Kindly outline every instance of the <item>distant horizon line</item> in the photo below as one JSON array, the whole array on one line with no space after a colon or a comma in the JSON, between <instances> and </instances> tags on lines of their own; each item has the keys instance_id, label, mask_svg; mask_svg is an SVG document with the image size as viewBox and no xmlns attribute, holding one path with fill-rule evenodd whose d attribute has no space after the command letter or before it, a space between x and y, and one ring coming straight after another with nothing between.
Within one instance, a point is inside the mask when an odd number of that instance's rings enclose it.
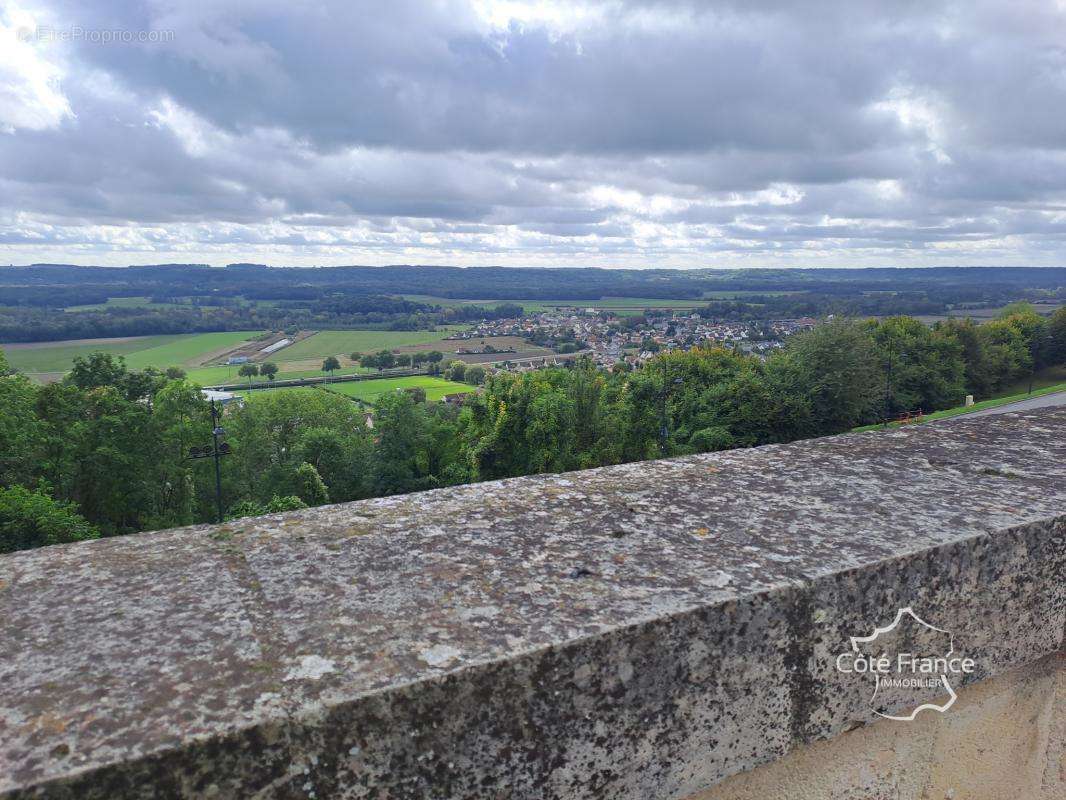
<instances>
[{"instance_id":1,"label":"distant horizon line","mask_svg":"<svg viewBox=\"0 0 1066 800\"><path fill-rule=\"evenodd\" d=\"M196 267L205 269L250 268L303 270L330 269L395 269L400 268L419 269L508 270L593 270L619 272L728 272L773 271L822 271L845 270L865 271L886 270L943 270L1034 269L1043 270L1066 269L1066 265L1033 264L1029 265L998 264L881 266L875 265L829 266L666 267L653 266L643 267L586 266L566 265L515 265L409 264L405 263L383 264L352 264L290 265L253 262L235 262L219 265L196 262L166 262L117 265L59 262L31 262L33 263L0 265L0 269L26 269L48 267L64 267L89 269L180 268Z\"/></svg>"}]
</instances>

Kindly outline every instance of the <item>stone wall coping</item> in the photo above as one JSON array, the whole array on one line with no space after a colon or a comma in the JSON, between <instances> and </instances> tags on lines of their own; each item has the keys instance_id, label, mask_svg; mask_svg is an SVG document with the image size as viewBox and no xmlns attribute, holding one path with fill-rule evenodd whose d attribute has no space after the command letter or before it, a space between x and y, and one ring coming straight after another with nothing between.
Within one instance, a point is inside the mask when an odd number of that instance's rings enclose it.
<instances>
[{"instance_id":1,"label":"stone wall coping","mask_svg":"<svg viewBox=\"0 0 1066 800\"><path fill-rule=\"evenodd\" d=\"M866 676L842 676L833 666L836 653L907 606L954 636L954 646L978 662L970 683L1061 650L1066 616L1066 408L1034 411L471 485L0 556L0 798L49 797L585 798L681 798L806 743L876 720Z\"/></svg>"}]
</instances>

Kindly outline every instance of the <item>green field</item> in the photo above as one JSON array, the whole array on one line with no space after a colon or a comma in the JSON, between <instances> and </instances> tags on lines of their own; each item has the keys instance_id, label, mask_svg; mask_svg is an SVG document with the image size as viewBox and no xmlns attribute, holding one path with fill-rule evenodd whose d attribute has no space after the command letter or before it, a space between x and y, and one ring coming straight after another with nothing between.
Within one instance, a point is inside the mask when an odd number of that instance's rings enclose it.
<instances>
[{"instance_id":1,"label":"green field","mask_svg":"<svg viewBox=\"0 0 1066 800\"><path fill-rule=\"evenodd\" d=\"M166 335L93 340L89 339L62 342L1 346L13 368L42 380L54 380L69 370L76 356L86 357L98 351L124 357L130 369L182 367L191 380L207 385L241 382L238 365L197 366L212 354L258 336L262 331L195 334ZM279 368L279 380L321 376L320 363L326 356L336 355L345 360L351 352L369 352L440 341L455 330L464 329L468 326L449 326L437 331L400 331L332 330L322 331L277 352L271 359ZM346 363L335 375L349 375L368 371Z\"/></svg>"},{"instance_id":2,"label":"green field","mask_svg":"<svg viewBox=\"0 0 1066 800\"><path fill-rule=\"evenodd\" d=\"M152 366L162 369L172 366L185 367L212 352L252 338L262 332L229 332L133 337L121 340L80 340L64 342L35 344L31 346L9 345L3 348L9 362L14 368L31 375L63 373L69 370L76 356L86 357L97 351L124 357L129 368L137 370Z\"/></svg>"},{"instance_id":3,"label":"green field","mask_svg":"<svg viewBox=\"0 0 1066 800\"><path fill-rule=\"evenodd\" d=\"M449 326L438 331L378 331L356 330L323 330L279 352L276 359L280 366L283 361L296 361L308 359L322 359L328 356L348 355L353 352L368 353L410 345L414 345L442 340L456 330L462 330L469 326Z\"/></svg>"},{"instance_id":4,"label":"green field","mask_svg":"<svg viewBox=\"0 0 1066 800\"><path fill-rule=\"evenodd\" d=\"M374 398L388 392L415 387L424 388L428 401L438 401L448 394L473 392L477 388L471 385L428 376L412 376L330 384L325 387L330 391L349 397L372 403Z\"/></svg>"},{"instance_id":5,"label":"green field","mask_svg":"<svg viewBox=\"0 0 1066 800\"><path fill-rule=\"evenodd\" d=\"M150 366L162 368L170 366L181 366L197 360L212 352L236 345L262 334L264 331L246 331L242 332L218 332L181 336L178 340L134 353L127 357L127 366L132 369L143 369Z\"/></svg>"}]
</instances>

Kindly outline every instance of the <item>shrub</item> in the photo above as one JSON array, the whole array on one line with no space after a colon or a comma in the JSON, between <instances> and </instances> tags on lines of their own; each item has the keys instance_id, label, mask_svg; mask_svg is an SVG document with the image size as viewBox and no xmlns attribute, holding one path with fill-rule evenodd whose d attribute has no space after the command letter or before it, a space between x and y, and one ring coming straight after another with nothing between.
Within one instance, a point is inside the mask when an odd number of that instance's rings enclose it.
<instances>
[{"instance_id":1,"label":"shrub","mask_svg":"<svg viewBox=\"0 0 1066 800\"><path fill-rule=\"evenodd\" d=\"M73 503L60 502L39 491L32 491L20 485L7 488L0 488L0 553L5 553L57 544L96 539L100 537L98 529L81 516Z\"/></svg>"},{"instance_id":2,"label":"shrub","mask_svg":"<svg viewBox=\"0 0 1066 800\"><path fill-rule=\"evenodd\" d=\"M251 500L243 500L231 506L225 518L227 521L245 517L258 516L308 508L308 505L295 495L282 496L274 495L268 504L264 504Z\"/></svg>"}]
</instances>

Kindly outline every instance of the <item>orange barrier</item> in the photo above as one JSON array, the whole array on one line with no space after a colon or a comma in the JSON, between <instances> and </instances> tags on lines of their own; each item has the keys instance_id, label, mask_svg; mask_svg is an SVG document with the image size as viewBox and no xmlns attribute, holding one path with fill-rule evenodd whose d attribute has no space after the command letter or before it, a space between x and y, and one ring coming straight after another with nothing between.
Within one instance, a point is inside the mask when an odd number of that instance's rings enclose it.
<instances>
[{"instance_id":1,"label":"orange barrier","mask_svg":"<svg viewBox=\"0 0 1066 800\"><path fill-rule=\"evenodd\" d=\"M899 424L918 423L922 422L924 419L924 415L923 410L919 409L914 411L908 411L900 412L896 420Z\"/></svg>"}]
</instances>

